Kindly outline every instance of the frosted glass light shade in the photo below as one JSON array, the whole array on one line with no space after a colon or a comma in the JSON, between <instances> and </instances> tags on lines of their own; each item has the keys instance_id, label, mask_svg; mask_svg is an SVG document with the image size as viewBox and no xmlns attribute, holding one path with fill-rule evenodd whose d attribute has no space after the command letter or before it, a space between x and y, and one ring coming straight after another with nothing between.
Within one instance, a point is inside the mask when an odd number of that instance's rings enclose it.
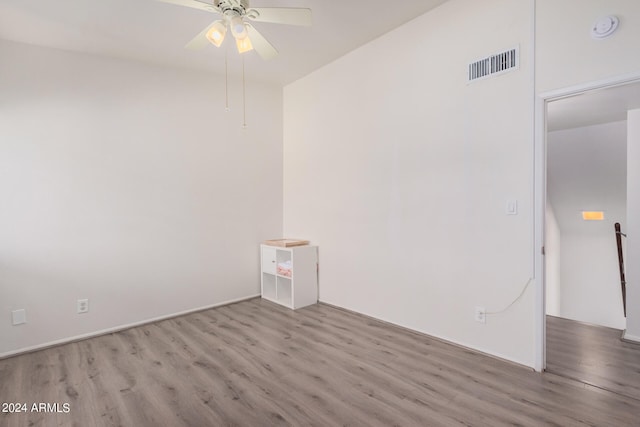
<instances>
[{"instance_id":1,"label":"frosted glass light shade","mask_svg":"<svg viewBox=\"0 0 640 427\"><path fill-rule=\"evenodd\" d=\"M238 51L240 54L253 50L253 47L249 38L250 37L246 37L243 39L236 39L236 43Z\"/></svg>"},{"instance_id":2,"label":"frosted glass light shade","mask_svg":"<svg viewBox=\"0 0 640 427\"><path fill-rule=\"evenodd\" d=\"M219 20L215 22L206 34L206 38L213 44L217 47L220 47L225 37L227 29L224 21Z\"/></svg>"},{"instance_id":3,"label":"frosted glass light shade","mask_svg":"<svg viewBox=\"0 0 640 427\"><path fill-rule=\"evenodd\" d=\"M248 34L244 22L240 16L235 16L230 19L229 23L232 33L236 39L242 40L246 38Z\"/></svg>"}]
</instances>

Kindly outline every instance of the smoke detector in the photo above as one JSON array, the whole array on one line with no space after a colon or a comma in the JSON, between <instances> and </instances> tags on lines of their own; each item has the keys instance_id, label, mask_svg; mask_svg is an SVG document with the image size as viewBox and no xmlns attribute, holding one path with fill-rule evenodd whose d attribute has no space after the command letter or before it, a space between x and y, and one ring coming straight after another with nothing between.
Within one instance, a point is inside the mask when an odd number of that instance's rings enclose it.
<instances>
[{"instance_id":1,"label":"smoke detector","mask_svg":"<svg viewBox=\"0 0 640 427\"><path fill-rule=\"evenodd\" d=\"M613 15L603 17L599 18L591 27L591 34L592 38L597 39L602 39L608 37L614 33L617 29L619 24L619 19Z\"/></svg>"}]
</instances>

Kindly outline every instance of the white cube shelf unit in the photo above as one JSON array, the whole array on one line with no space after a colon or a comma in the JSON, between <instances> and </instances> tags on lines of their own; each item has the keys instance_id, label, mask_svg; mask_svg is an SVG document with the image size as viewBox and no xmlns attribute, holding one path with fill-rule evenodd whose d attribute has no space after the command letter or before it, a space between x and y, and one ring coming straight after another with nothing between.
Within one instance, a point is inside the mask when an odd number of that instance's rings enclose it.
<instances>
[{"instance_id":1,"label":"white cube shelf unit","mask_svg":"<svg viewBox=\"0 0 640 427\"><path fill-rule=\"evenodd\" d=\"M309 245L289 247L277 247L261 244L261 294L263 298L289 308L295 309L317 303L318 297L318 247ZM288 266L288 272L281 267Z\"/></svg>"}]
</instances>

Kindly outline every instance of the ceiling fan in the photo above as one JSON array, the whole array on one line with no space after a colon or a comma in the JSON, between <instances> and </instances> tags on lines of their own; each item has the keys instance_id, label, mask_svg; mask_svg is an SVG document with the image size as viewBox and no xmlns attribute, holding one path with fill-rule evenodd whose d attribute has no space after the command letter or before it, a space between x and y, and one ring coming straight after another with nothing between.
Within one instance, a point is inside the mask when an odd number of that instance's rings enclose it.
<instances>
[{"instance_id":1,"label":"ceiling fan","mask_svg":"<svg viewBox=\"0 0 640 427\"><path fill-rule=\"evenodd\" d=\"M228 29L233 34L239 54L254 50L264 59L269 60L278 55L276 48L246 20L292 25L311 26L311 9L303 8L249 8L249 0L215 0L211 3L200 0L158 0L164 2L184 6L222 15L222 19L216 20L191 40L185 47L189 49L202 49L210 43L220 48Z\"/></svg>"}]
</instances>

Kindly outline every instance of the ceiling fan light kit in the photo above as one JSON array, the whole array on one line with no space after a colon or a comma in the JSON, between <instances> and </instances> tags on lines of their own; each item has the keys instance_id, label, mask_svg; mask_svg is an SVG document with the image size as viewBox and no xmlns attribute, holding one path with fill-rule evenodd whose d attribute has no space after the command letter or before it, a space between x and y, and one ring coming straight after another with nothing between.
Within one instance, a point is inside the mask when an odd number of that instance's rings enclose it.
<instances>
[{"instance_id":1,"label":"ceiling fan light kit","mask_svg":"<svg viewBox=\"0 0 640 427\"><path fill-rule=\"evenodd\" d=\"M221 15L222 19L217 20L187 44L188 49L200 49L205 47L209 42L217 47L221 46L225 38L227 30L230 30L236 41L236 46L240 54L254 49L265 61L277 57L278 51L256 28L249 24L246 20L271 23L304 26L311 26L311 10L306 8L250 8L249 0L215 0L211 3L201 0L157 0L163 2L183 6Z\"/></svg>"},{"instance_id":2,"label":"ceiling fan light kit","mask_svg":"<svg viewBox=\"0 0 640 427\"><path fill-rule=\"evenodd\" d=\"M245 21L245 19L259 22L305 26L311 26L311 10L303 8L266 8L250 9L248 0L213 0L212 4L204 0L157 0L162 2L196 9L221 15L221 19L216 20L192 39L185 47L192 50L205 48L209 43L220 48L229 30L235 39L237 51L241 54L254 50L265 60L275 58L278 54L277 49L252 25ZM246 116L246 100L245 63L243 55L242 62L243 129L247 129ZM229 112L228 91L228 76L227 55L225 51L225 110Z\"/></svg>"}]
</instances>

